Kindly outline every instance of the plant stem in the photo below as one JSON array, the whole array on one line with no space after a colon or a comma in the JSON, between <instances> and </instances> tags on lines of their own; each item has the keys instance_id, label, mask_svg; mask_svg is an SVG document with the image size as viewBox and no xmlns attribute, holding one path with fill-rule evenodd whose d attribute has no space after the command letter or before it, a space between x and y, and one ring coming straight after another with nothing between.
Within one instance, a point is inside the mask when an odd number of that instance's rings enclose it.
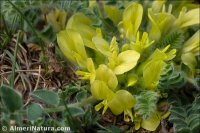
<instances>
[{"instance_id":1,"label":"plant stem","mask_svg":"<svg viewBox=\"0 0 200 133\"><path fill-rule=\"evenodd\" d=\"M16 64L16 60L18 48L19 40L21 36L21 31L18 32L17 40L15 45L14 58L12 62L13 63L12 67L12 71L10 83L11 88L14 88L14 84L15 72Z\"/></svg>"},{"instance_id":2,"label":"plant stem","mask_svg":"<svg viewBox=\"0 0 200 133\"><path fill-rule=\"evenodd\" d=\"M82 107L82 106L96 102L97 101L93 98L95 97L90 96L92 97L89 97L81 102L76 103L72 104L69 104L68 107ZM65 110L65 106L57 106L59 107L54 108L56 107L52 108L46 108L43 110L47 113L57 112L61 112Z\"/></svg>"},{"instance_id":3,"label":"plant stem","mask_svg":"<svg viewBox=\"0 0 200 133\"><path fill-rule=\"evenodd\" d=\"M72 104L68 105L68 107L81 107L88 104L96 102L96 98L95 100L93 96L91 96L81 102L79 102Z\"/></svg>"}]
</instances>

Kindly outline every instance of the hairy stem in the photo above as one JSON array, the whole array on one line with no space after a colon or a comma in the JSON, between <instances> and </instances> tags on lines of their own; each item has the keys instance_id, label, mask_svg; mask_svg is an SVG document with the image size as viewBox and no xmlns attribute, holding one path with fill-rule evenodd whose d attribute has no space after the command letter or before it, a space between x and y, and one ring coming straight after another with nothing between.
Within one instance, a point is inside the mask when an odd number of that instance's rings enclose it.
<instances>
[{"instance_id":1,"label":"hairy stem","mask_svg":"<svg viewBox=\"0 0 200 133\"><path fill-rule=\"evenodd\" d=\"M68 107L82 107L82 106L96 102L96 99L95 101L94 97L91 96L81 102L75 103L73 104L69 104ZM61 112L65 110L65 106L59 106L55 108L46 108L43 110L47 113L57 112Z\"/></svg>"}]
</instances>

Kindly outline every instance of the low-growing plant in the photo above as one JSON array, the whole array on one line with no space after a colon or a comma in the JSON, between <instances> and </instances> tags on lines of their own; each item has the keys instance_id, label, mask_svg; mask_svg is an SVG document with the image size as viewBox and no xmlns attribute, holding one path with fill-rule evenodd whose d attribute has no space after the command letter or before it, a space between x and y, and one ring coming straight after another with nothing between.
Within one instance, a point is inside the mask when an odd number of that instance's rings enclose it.
<instances>
[{"instance_id":1,"label":"low-growing plant","mask_svg":"<svg viewBox=\"0 0 200 133\"><path fill-rule=\"evenodd\" d=\"M72 132L123 132L123 130L115 125L105 127L101 125L101 116L98 112L105 114L109 110L116 116L123 116L124 123L128 123L130 127L128 130L132 132L144 129L150 131L157 132L160 124L163 119L167 119L172 122L176 132L185 133L198 133L200 125L199 111L200 79L199 63L200 59L199 19L199 5L192 1L174 1L170 0L152 1L143 1L135 0L123 1L111 0L105 1L75 0L52 0L48 1L38 0L17 1L17 0L0 1L1 7L1 23L0 52L4 51L12 60L13 67L8 86L3 83L0 87L0 126L9 126L13 125L24 126L49 126L56 127L69 126ZM43 53L40 56L44 68L48 69L46 54L47 45L53 42L56 49L55 55L63 59L63 55L75 66L76 73L80 80L64 86L55 91L44 88L38 89L28 93L31 101L27 106L23 104L24 98L15 88L14 84L15 70L19 68L16 57L18 45L20 41L26 43L37 43ZM26 35L22 40L18 34L14 55L6 48L13 37L13 35L18 29Z\"/></svg>"},{"instance_id":2,"label":"low-growing plant","mask_svg":"<svg viewBox=\"0 0 200 133\"><path fill-rule=\"evenodd\" d=\"M98 9L100 13L98 18L94 18L79 12L70 17L65 30L60 31L57 35L57 41L61 50L68 60L80 67L76 72L80 77L80 79L89 81L91 95L100 102L94 107L97 112L101 109L103 114L109 109L116 115L124 114L124 121L132 121L136 130L141 127L147 130L155 131L163 118L167 116L157 109L157 104L160 98L166 98L166 90L181 88L188 82L194 84L194 78L198 77L197 59L199 52L199 29L195 30L196 33L190 38L185 35L187 31L191 26L199 24L199 8L191 8L188 12L186 7L182 7L175 13L172 5L164 4L166 1L155 1L147 11L143 9L143 6L137 2L127 2L121 9L116 6L110 5L105 2ZM115 32L111 33L109 28L105 29L105 23L107 23L107 27L112 26ZM148 24L140 30L140 26L143 20ZM90 8L95 10L98 5L94 3ZM187 72L179 67L183 65L189 70ZM95 25L96 19L100 20L100 25ZM143 14L149 18L144 20ZM174 115L172 110L172 117ZM182 70L184 72L178 72ZM177 128L177 131L181 130Z\"/></svg>"}]
</instances>

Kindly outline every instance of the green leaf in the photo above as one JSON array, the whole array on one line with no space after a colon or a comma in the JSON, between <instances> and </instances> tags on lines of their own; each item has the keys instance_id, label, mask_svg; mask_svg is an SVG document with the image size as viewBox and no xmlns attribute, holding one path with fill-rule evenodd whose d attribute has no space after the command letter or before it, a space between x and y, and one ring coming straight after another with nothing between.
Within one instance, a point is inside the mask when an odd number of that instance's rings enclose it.
<instances>
[{"instance_id":1,"label":"green leaf","mask_svg":"<svg viewBox=\"0 0 200 133\"><path fill-rule=\"evenodd\" d=\"M141 93L137 96L136 97L136 101L137 101L134 110L135 108L135 110L139 115L143 117L143 119L147 119L149 117L156 111L157 105L156 106L158 99L158 94L156 92L150 91L145 91Z\"/></svg>"},{"instance_id":2,"label":"green leaf","mask_svg":"<svg viewBox=\"0 0 200 133\"><path fill-rule=\"evenodd\" d=\"M35 103L31 104L27 109L27 114L28 120L31 120L29 121L34 120L35 120L42 116L43 110L39 104Z\"/></svg>"},{"instance_id":3,"label":"green leaf","mask_svg":"<svg viewBox=\"0 0 200 133\"><path fill-rule=\"evenodd\" d=\"M200 90L200 78L196 77L198 78L195 78L195 80L194 84L199 92Z\"/></svg>"},{"instance_id":4,"label":"green leaf","mask_svg":"<svg viewBox=\"0 0 200 133\"><path fill-rule=\"evenodd\" d=\"M84 111L81 107L69 107L69 110L72 116L74 117L78 116L82 116L85 112Z\"/></svg>"},{"instance_id":5,"label":"green leaf","mask_svg":"<svg viewBox=\"0 0 200 133\"><path fill-rule=\"evenodd\" d=\"M171 90L175 90L180 89L184 84L185 86L185 79L183 75L180 71L176 70L175 71L175 66L173 64L169 64L168 66L167 64L163 71L160 77L159 83L158 85L158 89L165 92L169 92Z\"/></svg>"},{"instance_id":6,"label":"green leaf","mask_svg":"<svg viewBox=\"0 0 200 133\"><path fill-rule=\"evenodd\" d=\"M82 91L77 93L76 95L76 99L78 102L82 101L82 100L87 98L87 91L85 90Z\"/></svg>"},{"instance_id":7,"label":"green leaf","mask_svg":"<svg viewBox=\"0 0 200 133\"><path fill-rule=\"evenodd\" d=\"M170 34L163 37L156 45L156 47L161 49L167 46L168 45L170 45L170 49L175 49L180 50L182 47L184 40L184 36L182 32L177 31L175 32L174 32Z\"/></svg>"},{"instance_id":8,"label":"green leaf","mask_svg":"<svg viewBox=\"0 0 200 133\"><path fill-rule=\"evenodd\" d=\"M54 105L54 106L58 105L59 101L59 97L58 94L52 91L46 90L37 90L33 92L32 92L31 96L35 99L43 102L50 105Z\"/></svg>"},{"instance_id":9,"label":"green leaf","mask_svg":"<svg viewBox=\"0 0 200 133\"><path fill-rule=\"evenodd\" d=\"M14 112L19 110L21 109L23 104L21 95L15 90L7 86L3 86L5 85L1 86L0 90L0 94L2 101L5 106L10 112Z\"/></svg>"},{"instance_id":10,"label":"green leaf","mask_svg":"<svg viewBox=\"0 0 200 133\"><path fill-rule=\"evenodd\" d=\"M197 133L200 129L200 118L199 114L200 102L200 96L196 97L192 104L185 105L181 104L177 104L175 105L172 103L174 103L178 100L179 102L180 100L180 98L173 99L175 102L171 102L172 104L172 105L171 110L170 108L171 116L169 117L169 121L173 122L174 126L175 124L175 129L177 133ZM184 103L184 102L185 101L181 102ZM170 100L172 100L171 98Z\"/></svg>"}]
</instances>

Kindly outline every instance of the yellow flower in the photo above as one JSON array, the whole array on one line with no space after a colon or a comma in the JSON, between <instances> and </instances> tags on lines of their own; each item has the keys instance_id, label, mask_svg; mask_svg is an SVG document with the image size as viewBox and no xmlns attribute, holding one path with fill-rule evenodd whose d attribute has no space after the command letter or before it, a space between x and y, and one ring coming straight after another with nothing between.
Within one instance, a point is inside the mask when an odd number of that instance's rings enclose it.
<instances>
[{"instance_id":1,"label":"yellow flower","mask_svg":"<svg viewBox=\"0 0 200 133\"><path fill-rule=\"evenodd\" d=\"M125 90L120 90L116 92L112 99L111 101L110 99L109 105L108 105L111 110L113 114L118 115L124 112L124 120L128 122L131 118L132 122L133 120L132 110L131 110L134 106L136 102L136 100L133 95L129 92Z\"/></svg>"},{"instance_id":2,"label":"yellow flower","mask_svg":"<svg viewBox=\"0 0 200 133\"><path fill-rule=\"evenodd\" d=\"M161 117L159 113L160 112L155 112L155 113L151 115L152 116L144 120L142 120L141 125L141 127L149 131L155 131L160 124Z\"/></svg>"},{"instance_id":3,"label":"yellow flower","mask_svg":"<svg viewBox=\"0 0 200 133\"><path fill-rule=\"evenodd\" d=\"M84 15L85 14L79 13L77 13L73 15L69 20L67 24L66 29L72 29L78 32L79 32L83 39L84 45L90 48L95 49L96 49L94 43L93 45L92 39L95 35L96 37L96 32L95 28L92 27L92 20Z\"/></svg>"},{"instance_id":4,"label":"yellow flower","mask_svg":"<svg viewBox=\"0 0 200 133\"><path fill-rule=\"evenodd\" d=\"M176 51L177 50L173 49L168 52L166 51L169 49L170 45L169 45L162 50L156 49L154 53L151 56L141 67L143 67L140 71L142 70L143 73L144 87L148 89L155 89L158 84L158 82L160 78L161 73L165 65L165 62L163 61L168 61L174 58L176 55L175 56Z\"/></svg>"},{"instance_id":5,"label":"yellow flower","mask_svg":"<svg viewBox=\"0 0 200 133\"><path fill-rule=\"evenodd\" d=\"M60 48L63 53L67 58L68 59L72 62L79 65L80 68L86 68L87 55L85 49L84 45L83 40L79 33L71 29L66 29L68 30L60 31L57 35L57 41Z\"/></svg>"},{"instance_id":6,"label":"yellow flower","mask_svg":"<svg viewBox=\"0 0 200 133\"><path fill-rule=\"evenodd\" d=\"M96 78L94 79L104 81L109 88L109 89L114 90L115 90L118 84L118 81L116 76L112 70L105 65L104 64L100 65L99 65L98 69L96 71Z\"/></svg>"},{"instance_id":7,"label":"yellow flower","mask_svg":"<svg viewBox=\"0 0 200 133\"><path fill-rule=\"evenodd\" d=\"M125 9L123 13L123 17L121 22L120 22L118 26L119 28L119 30L125 37L126 38L132 41L136 40L135 39L136 34L141 23L143 14L143 8L141 4L135 3L134 2L132 3L128 6Z\"/></svg>"},{"instance_id":8,"label":"yellow flower","mask_svg":"<svg viewBox=\"0 0 200 133\"><path fill-rule=\"evenodd\" d=\"M108 106L108 102L111 100L114 95L114 92L117 87L118 83L117 77L116 76L111 69L109 69L105 64L99 65L99 67L95 70L94 64L91 58L88 58L87 61L87 70L90 72L78 71L77 70L77 74L81 76L81 80L82 79L90 80L91 88L91 90L90 88L93 97L98 100L103 100L103 101L99 103L99 104L95 106L95 108L97 111L104 107L103 112L103 113L107 110Z\"/></svg>"},{"instance_id":9,"label":"yellow flower","mask_svg":"<svg viewBox=\"0 0 200 133\"><path fill-rule=\"evenodd\" d=\"M175 20L175 18L171 13L171 9L169 8L168 12L162 11L164 12L155 13L151 10L153 9L148 9L148 18L150 19L151 25L150 32L149 34L151 39L154 40L158 41L163 34L166 34L172 26Z\"/></svg>"},{"instance_id":10,"label":"yellow flower","mask_svg":"<svg viewBox=\"0 0 200 133\"><path fill-rule=\"evenodd\" d=\"M51 26L52 24L53 29L57 32L61 31L61 30L65 29L67 14L66 12L58 9L55 9L57 10L51 12L45 17L47 17L47 21Z\"/></svg>"},{"instance_id":11,"label":"yellow flower","mask_svg":"<svg viewBox=\"0 0 200 133\"><path fill-rule=\"evenodd\" d=\"M125 74L123 73L127 72L132 69L136 66L138 61L140 57L140 54L134 50L127 50L125 51L118 54L120 55L116 55L116 53L113 53L113 56L109 58L109 63L111 64L109 64L111 68L114 72L116 75Z\"/></svg>"},{"instance_id":12,"label":"yellow flower","mask_svg":"<svg viewBox=\"0 0 200 133\"><path fill-rule=\"evenodd\" d=\"M190 52L194 54L195 55L199 55L200 54L199 50L200 52L200 30L198 30L193 36L184 43L182 52L183 54L187 53L191 53Z\"/></svg>"},{"instance_id":13,"label":"yellow flower","mask_svg":"<svg viewBox=\"0 0 200 133\"><path fill-rule=\"evenodd\" d=\"M187 12L185 7L181 8L183 9L181 10L178 18L175 18L171 13L172 9L172 5L169 5L168 10L169 11L165 11L165 5L163 5L162 12L155 11L155 13L151 7L148 11L148 18L149 18L151 22L150 37L153 41L154 40L158 41L162 35L167 35L165 34L170 33L180 28L182 28L194 25L199 24L199 19L200 19L199 15L199 11L200 9L198 8L193 9ZM162 4L161 2L160 4ZM160 9L160 6L159 7Z\"/></svg>"},{"instance_id":14,"label":"yellow flower","mask_svg":"<svg viewBox=\"0 0 200 133\"><path fill-rule=\"evenodd\" d=\"M109 89L107 84L103 81L99 80L95 80L91 85L91 90L92 96L98 100L103 100L103 101L99 103L99 104L95 106L95 110L98 111L103 107L104 107L103 112L101 113L105 113L106 109L107 111L109 101L113 98L114 94L114 92L110 89Z\"/></svg>"},{"instance_id":15,"label":"yellow flower","mask_svg":"<svg viewBox=\"0 0 200 133\"><path fill-rule=\"evenodd\" d=\"M199 37L200 33L200 30L198 30L191 38L187 40L183 46L182 52L181 59L184 64L189 67L192 73L192 75L195 73L196 69L195 69L197 65L197 61L195 57L196 56L200 55L200 35Z\"/></svg>"},{"instance_id":16,"label":"yellow flower","mask_svg":"<svg viewBox=\"0 0 200 133\"><path fill-rule=\"evenodd\" d=\"M116 75L119 75L124 73L130 70L136 66L138 59L139 61L140 55L140 54L134 50L127 50L122 52L118 54L119 50L115 37L113 37L110 46L108 42L101 37L94 37L93 40L97 49L104 55L108 57L109 61L108 65L113 71Z\"/></svg>"},{"instance_id":17,"label":"yellow flower","mask_svg":"<svg viewBox=\"0 0 200 133\"><path fill-rule=\"evenodd\" d=\"M143 73L144 85L145 88L150 89L155 89L155 88L158 84L160 77L162 71L165 65L165 62L162 60L153 60L151 61L145 65Z\"/></svg>"},{"instance_id":18,"label":"yellow flower","mask_svg":"<svg viewBox=\"0 0 200 133\"><path fill-rule=\"evenodd\" d=\"M200 8L196 8L191 10L187 12L186 13L187 9L184 7L183 7L179 15L179 16L174 23L175 26L182 28L193 25L199 24L200 23L199 19L200 20L199 12Z\"/></svg>"},{"instance_id":19,"label":"yellow flower","mask_svg":"<svg viewBox=\"0 0 200 133\"><path fill-rule=\"evenodd\" d=\"M122 15L121 11L115 6L109 5L105 5L104 8L105 12L108 17L109 18L113 21L116 26L121 20L122 16Z\"/></svg>"},{"instance_id":20,"label":"yellow flower","mask_svg":"<svg viewBox=\"0 0 200 133\"><path fill-rule=\"evenodd\" d=\"M158 13L162 8L162 7L166 2L166 0L160 0L158 1L156 0L152 2L152 8L153 12Z\"/></svg>"},{"instance_id":21,"label":"yellow flower","mask_svg":"<svg viewBox=\"0 0 200 133\"><path fill-rule=\"evenodd\" d=\"M131 49L135 50L140 53L141 53L153 43L154 41L149 42L148 33L146 32L143 33L141 39L140 36L140 32L138 32L136 38L137 39L133 42L131 42L131 46L130 44Z\"/></svg>"},{"instance_id":22,"label":"yellow flower","mask_svg":"<svg viewBox=\"0 0 200 133\"><path fill-rule=\"evenodd\" d=\"M87 61L87 68L88 72L83 71L79 71L78 69L77 73L76 71L77 75L81 76L81 79L88 80L90 80L90 83L93 83L96 77L96 73L94 64L92 59L90 58L88 58Z\"/></svg>"},{"instance_id":23,"label":"yellow flower","mask_svg":"<svg viewBox=\"0 0 200 133\"><path fill-rule=\"evenodd\" d=\"M91 85L95 80L99 80L105 82L109 89L114 90L115 90L118 84L118 81L116 76L111 69L107 67L107 66L103 64L99 65L99 67L95 70L94 64L91 58L88 58L87 61L87 68L88 72L82 71L77 71L76 73L81 76L81 80L82 79L90 80Z\"/></svg>"},{"instance_id":24,"label":"yellow flower","mask_svg":"<svg viewBox=\"0 0 200 133\"><path fill-rule=\"evenodd\" d=\"M108 106L108 102L111 100L114 95L114 92L118 84L118 82L117 78L114 73L113 73L111 69L109 69L105 64L99 65L99 67L95 70L93 62L91 58L89 58L87 62L87 68L89 72L79 71L77 71L77 74L83 77L80 78L90 80L91 88L91 90L90 88L93 97L98 100L103 100L103 101L99 103L99 104L95 106L95 110L100 110L104 106L103 113L107 110Z\"/></svg>"}]
</instances>

